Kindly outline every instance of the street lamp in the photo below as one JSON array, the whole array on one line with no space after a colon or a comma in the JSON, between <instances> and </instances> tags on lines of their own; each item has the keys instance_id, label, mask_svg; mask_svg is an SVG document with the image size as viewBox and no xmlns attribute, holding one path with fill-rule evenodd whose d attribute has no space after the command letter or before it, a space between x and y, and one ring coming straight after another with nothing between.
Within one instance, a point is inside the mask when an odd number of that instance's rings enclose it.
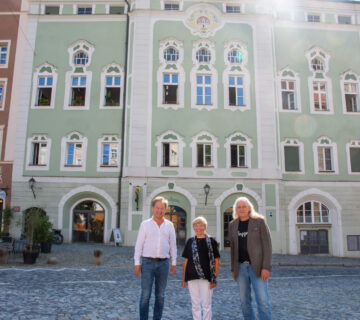
<instances>
[{"instance_id":1,"label":"street lamp","mask_svg":"<svg viewBox=\"0 0 360 320\"><path fill-rule=\"evenodd\" d=\"M205 193L205 207L207 204L207 198L210 190L210 186L207 184L205 184L203 188Z\"/></svg>"},{"instance_id":2,"label":"street lamp","mask_svg":"<svg viewBox=\"0 0 360 320\"><path fill-rule=\"evenodd\" d=\"M36 180L32 177L33 178L29 179L28 184L29 182L29 187L31 190L33 194L35 200L36 197L34 189L35 187Z\"/></svg>"}]
</instances>

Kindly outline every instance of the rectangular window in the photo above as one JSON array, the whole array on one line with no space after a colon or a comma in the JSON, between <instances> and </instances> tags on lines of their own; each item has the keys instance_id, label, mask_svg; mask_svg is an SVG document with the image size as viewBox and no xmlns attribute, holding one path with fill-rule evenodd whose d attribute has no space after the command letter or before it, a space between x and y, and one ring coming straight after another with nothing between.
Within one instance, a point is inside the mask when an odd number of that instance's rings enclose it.
<instances>
[{"instance_id":1,"label":"rectangular window","mask_svg":"<svg viewBox=\"0 0 360 320\"><path fill-rule=\"evenodd\" d=\"M351 20L351 16L347 16L339 15L338 18L338 23L341 24L352 24Z\"/></svg>"},{"instance_id":2,"label":"rectangular window","mask_svg":"<svg viewBox=\"0 0 360 320\"><path fill-rule=\"evenodd\" d=\"M200 167L211 167L212 165L211 144L197 144L197 166Z\"/></svg>"},{"instance_id":3,"label":"rectangular window","mask_svg":"<svg viewBox=\"0 0 360 320\"><path fill-rule=\"evenodd\" d=\"M282 109L285 110L297 110L296 104L295 101L295 81L289 80L282 80L281 83L281 87L282 105Z\"/></svg>"},{"instance_id":4,"label":"rectangular window","mask_svg":"<svg viewBox=\"0 0 360 320\"><path fill-rule=\"evenodd\" d=\"M0 110L3 109L4 109L5 103L5 82L1 81L0 82Z\"/></svg>"},{"instance_id":5,"label":"rectangular window","mask_svg":"<svg viewBox=\"0 0 360 320\"><path fill-rule=\"evenodd\" d=\"M60 11L60 10L59 6L50 6L46 5L45 8L45 14L48 15L58 15Z\"/></svg>"},{"instance_id":6,"label":"rectangular window","mask_svg":"<svg viewBox=\"0 0 360 320\"><path fill-rule=\"evenodd\" d=\"M229 105L232 106L244 106L244 94L243 77L241 76L230 76L229 79Z\"/></svg>"},{"instance_id":7,"label":"rectangular window","mask_svg":"<svg viewBox=\"0 0 360 320\"><path fill-rule=\"evenodd\" d=\"M178 82L179 82L177 74L164 74L163 77L163 103L166 104L178 104L178 93L177 95L178 87Z\"/></svg>"},{"instance_id":8,"label":"rectangular window","mask_svg":"<svg viewBox=\"0 0 360 320\"><path fill-rule=\"evenodd\" d=\"M347 243L348 251L360 251L360 235L348 235L347 238Z\"/></svg>"},{"instance_id":9,"label":"rectangular window","mask_svg":"<svg viewBox=\"0 0 360 320\"><path fill-rule=\"evenodd\" d=\"M51 98L53 81L53 77L51 76L39 76L38 80L37 101L36 105L39 106L50 106L51 104Z\"/></svg>"},{"instance_id":10,"label":"rectangular window","mask_svg":"<svg viewBox=\"0 0 360 320\"><path fill-rule=\"evenodd\" d=\"M47 143L37 143L37 142L32 144L32 160L31 165L41 166L46 165L47 145Z\"/></svg>"},{"instance_id":11,"label":"rectangular window","mask_svg":"<svg viewBox=\"0 0 360 320\"><path fill-rule=\"evenodd\" d=\"M120 88L121 80L120 76L106 76L105 99L105 106L120 106Z\"/></svg>"},{"instance_id":12,"label":"rectangular window","mask_svg":"<svg viewBox=\"0 0 360 320\"><path fill-rule=\"evenodd\" d=\"M350 156L351 172L360 172L360 148L356 147L357 148L351 147L350 150Z\"/></svg>"},{"instance_id":13,"label":"rectangular window","mask_svg":"<svg viewBox=\"0 0 360 320\"><path fill-rule=\"evenodd\" d=\"M179 4L177 3L168 2L164 4L164 9L167 10L179 10Z\"/></svg>"},{"instance_id":14,"label":"rectangular window","mask_svg":"<svg viewBox=\"0 0 360 320\"><path fill-rule=\"evenodd\" d=\"M207 75L198 75L196 79L196 85L197 83L196 90L196 104L199 105L211 105L212 103L211 81L211 76Z\"/></svg>"},{"instance_id":15,"label":"rectangular window","mask_svg":"<svg viewBox=\"0 0 360 320\"><path fill-rule=\"evenodd\" d=\"M226 12L229 13L241 13L241 7L238 5L226 5Z\"/></svg>"},{"instance_id":16,"label":"rectangular window","mask_svg":"<svg viewBox=\"0 0 360 320\"><path fill-rule=\"evenodd\" d=\"M0 42L0 66L7 66L8 62L8 43L4 43Z\"/></svg>"},{"instance_id":17,"label":"rectangular window","mask_svg":"<svg viewBox=\"0 0 360 320\"><path fill-rule=\"evenodd\" d=\"M307 21L310 22L321 22L321 18L320 15L314 14L308 14L307 17Z\"/></svg>"},{"instance_id":18,"label":"rectangular window","mask_svg":"<svg viewBox=\"0 0 360 320\"><path fill-rule=\"evenodd\" d=\"M72 85L71 106L83 106L85 105L86 87L86 77L84 76L75 76L73 77L72 78Z\"/></svg>"},{"instance_id":19,"label":"rectangular window","mask_svg":"<svg viewBox=\"0 0 360 320\"><path fill-rule=\"evenodd\" d=\"M104 166L111 166L115 167L118 166L118 143L103 143L102 146L102 161L101 165Z\"/></svg>"},{"instance_id":20,"label":"rectangular window","mask_svg":"<svg viewBox=\"0 0 360 320\"><path fill-rule=\"evenodd\" d=\"M93 14L92 13L92 8L91 6L89 7L78 7L78 11L77 11L79 15Z\"/></svg>"},{"instance_id":21,"label":"rectangular window","mask_svg":"<svg viewBox=\"0 0 360 320\"><path fill-rule=\"evenodd\" d=\"M300 163L299 158L300 156L299 151L299 147L295 146L284 146L284 151L285 167L285 171L290 172L297 172L301 171L300 168Z\"/></svg>"},{"instance_id":22,"label":"rectangular window","mask_svg":"<svg viewBox=\"0 0 360 320\"><path fill-rule=\"evenodd\" d=\"M67 145L66 164L68 166L81 166L82 164L82 143L68 143Z\"/></svg>"},{"instance_id":23,"label":"rectangular window","mask_svg":"<svg viewBox=\"0 0 360 320\"><path fill-rule=\"evenodd\" d=\"M245 150L245 146L241 145L231 145L231 167L233 168L242 167L246 167Z\"/></svg>"},{"instance_id":24,"label":"rectangular window","mask_svg":"<svg viewBox=\"0 0 360 320\"><path fill-rule=\"evenodd\" d=\"M313 91L314 103L314 107L315 111L329 111L327 101L327 86L326 82L313 82Z\"/></svg>"},{"instance_id":25,"label":"rectangular window","mask_svg":"<svg viewBox=\"0 0 360 320\"><path fill-rule=\"evenodd\" d=\"M109 13L112 14L124 14L124 7L122 6L110 6Z\"/></svg>"},{"instance_id":26,"label":"rectangular window","mask_svg":"<svg viewBox=\"0 0 360 320\"><path fill-rule=\"evenodd\" d=\"M317 148L318 152L318 166L319 172L331 172L333 171L332 156L332 148L330 147L319 147Z\"/></svg>"},{"instance_id":27,"label":"rectangular window","mask_svg":"<svg viewBox=\"0 0 360 320\"><path fill-rule=\"evenodd\" d=\"M345 91L345 95L346 111L349 112L360 112L359 103L358 89L358 85L355 83L345 83L344 86Z\"/></svg>"},{"instance_id":28,"label":"rectangular window","mask_svg":"<svg viewBox=\"0 0 360 320\"><path fill-rule=\"evenodd\" d=\"M178 143L163 143L163 164L161 165L168 167L174 166L178 166Z\"/></svg>"}]
</instances>

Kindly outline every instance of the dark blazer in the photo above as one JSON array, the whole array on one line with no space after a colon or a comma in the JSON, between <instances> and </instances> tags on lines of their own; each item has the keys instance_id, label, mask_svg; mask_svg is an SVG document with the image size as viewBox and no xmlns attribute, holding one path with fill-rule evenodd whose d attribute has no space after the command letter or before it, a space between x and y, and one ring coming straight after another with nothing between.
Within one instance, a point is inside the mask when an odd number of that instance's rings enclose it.
<instances>
[{"instance_id":1,"label":"dark blazer","mask_svg":"<svg viewBox=\"0 0 360 320\"><path fill-rule=\"evenodd\" d=\"M262 218L250 218L248 228L247 246L249 257L253 268L257 277L260 277L262 268L271 271L272 250L271 239L269 229L264 219ZM238 231L239 219L236 219L230 222L229 233L231 245L231 271L234 272L235 278L237 277L239 269L238 246Z\"/></svg>"}]
</instances>

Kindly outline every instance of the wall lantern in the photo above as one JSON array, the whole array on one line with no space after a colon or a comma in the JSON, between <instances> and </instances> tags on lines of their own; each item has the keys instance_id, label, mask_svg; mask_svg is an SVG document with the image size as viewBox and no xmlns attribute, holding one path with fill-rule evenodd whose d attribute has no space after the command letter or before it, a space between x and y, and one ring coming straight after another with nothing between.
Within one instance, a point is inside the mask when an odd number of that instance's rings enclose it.
<instances>
[{"instance_id":1,"label":"wall lantern","mask_svg":"<svg viewBox=\"0 0 360 320\"><path fill-rule=\"evenodd\" d=\"M33 194L35 200L36 197L34 189L35 188L36 180L32 177L33 178L29 179L28 184L29 182L29 187L31 190Z\"/></svg>"},{"instance_id":2,"label":"wall lantern","mask_svg":"<svg viewBox=\"0 0 360 320\"><path fill-rule=\"evenodd\" d=\"M207 184L205 184L203 188L205 193L205 207L207 204L207 198L210 190L210 186Z\"/></svg>"}]
</instances>

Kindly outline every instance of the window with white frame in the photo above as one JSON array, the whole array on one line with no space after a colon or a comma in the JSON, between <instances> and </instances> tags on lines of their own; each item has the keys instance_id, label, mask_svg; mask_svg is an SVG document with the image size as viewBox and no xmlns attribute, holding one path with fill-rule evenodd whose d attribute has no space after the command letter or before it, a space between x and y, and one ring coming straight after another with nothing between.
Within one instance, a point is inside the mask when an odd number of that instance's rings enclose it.
<instances>
[{"instance_id":1,"label":"window with white frame","mask_svg":"<svg viewBox=\"0 0 360 320\"><path fill-rule=\"evenodd\" d=\"M163 10L167 10L174 11L182 10L183 4L183 0L162 0L160 1L161 5L161 9Z\"/></svg>"},{"instance_id":2,"label":"window with white frame","mask_svg":"<svg viewBox=\"0 0 360 320\"><path fill-rule=\"evenodd\" d=\"M333 114L332 88L331 79L327 77L326 73L329 71L329 63L330 55L325 51L319 47L312 47L306 54L308 61L310 71L314 74L308 78L308 82L310 95L310 103L311 113L322 113Z\"/></svg>"},{"instance_id":3,"label":"window with white frame","mask_svg":"<svg viewBox=\"0 0 360 320\"><path fill-rule=\"evenodd\" d=\"M7 79L5 78L0 78L0 110L4 110L5 108L6 95L7 83Z\"/></svg>"},{"instance_id":4,"label":"window with white frame","mask_svg":"<svg viewBox=\"0 0 360 320\"><path fill-rule=\"evenodd\" d=\"M224 59L226 67L223 74L223 79L225 100L225 104L224 108L234 111L239 110L243 111L250 108L250 78L249 73L246 67L247 63L247 52L246 45L239 41L230 41L225 44Z\"/></svg>"},{"instance_id":5,"label":"window with white frame","mask_svg":"<svg viewBox=\"0 0 360 320\"><path fill-rule=\"evenodd\" d=\"M352 24L352 18L351 16L339 15L338 16L338 24Z\"/></svg>"},{"instance_id":6,"label":"window with white frame","mask_svg":"<svg viewBox=\"0 0 360 320\"><path fill-rule=\"evenodd\" d=\"M296 110L296 93L295 88L296 86L295 81L291 80L281 80L281 89L282 105L282 109L285 110Z\"/></svg>"},{"instance_id":7,"label":"window with white frame","mask_svg":"<svg viewBox=\"0 0 360 320\"><path fill-rule=\"evenodd\" d=\"M183 149L185 146L183 139L179 134L172 130L168 130L159 136L156 143L157 151L157 167L183 167Z\"/></svg>"},{"instance_id":8,"label":"window with white frame","mask_svg":"<svg viewBox=\"0 0 360 320\"><path fill-rule=\"evenodd\" d=\"M201 39L193 43L193 48L192 55L194 66L191 71L190 75L190 79L192 87L192 92L191 96L192 100L192 108L212 110L217 108L217 73L214 67L215 61L215 56L214 43L206 39Z\"/></svg>"},{"instance_id":9,"label":"window with white frame","mask_svg":"<svg viewBox=\"0 0 360 320\"><path fill-rule=\"evenodd\" d=\"M51 141L46 135L35 135L28 139L27 150L27 161L26 170L48 170L49 166L50 153Z\"/></svg>"},{"instance_id":10,"label":"window with white frame","mask_svg":"<svg viewBox=\"0 0 360 320\"><path fill-rule=\"evenodd\" d=\"M84 171L86 166L86 158L87 142L87 138L83 137L79 132L74 131L65 137L62 138L62 155L61 164L62 170L66 171L69 170Z\"/></svg>"},{"instance_id":11,"label":"window with white frame","mask_svg":"<svg viewBox=\"0 0 360 320\"><path fill-rule=\"evenodd\" d=\"M352 140L351 142L347 144L346 148L347 152L348 166L348 173L351 174L360 174L360 140Z\"/></svg>"},{"instance_id":12,"label":"window with white frame","mask_svg":"<svg viewBox=\"0 0 360 320\"><path fill-rule=\"evenodd\" d=\"M100 108L104 109L108 109L119 108L121 105L123 95L122 90L122 80L123 74L121 66L117 64L113 63L104 67L101 76L101 81L100 104Z\"/></svg>"},{"instance_id":13,"label":"window with white frame","mask_svg":"<svg viewBox=\"0 0 360 320\"><path fill-rule=\"evenodd\" d=\"M125 13L125 9L124 6L120 6L114 5L115 6L110 5L109 8L109 14L123 14Z\"/></svg>"},{"instance_id":14,"label":"window with white frame","mask_svg":"<svg viewBox=\"0 0 360 320\"><path fill-rule=\"evenodd\" d=\"M297 73L288 67L282 69L278 74L278 84L280 93L279 98L281 102L281 111L292 112L297 112L301 111L301 106L300 83L300 79Z\"/></svg>"},{"instance_id":15,"label":"window with white frame","mask_svg":"<svg viewBox=\"0 0 360 320\"><path fill-rule=\"evenodd\" d=\"M57 74L55 66L45 63L36 68L33 78L32 105L31 103L32 108L53 108L54 106L55 93L57 80Z\"/></svg>"},{"instance_id":16,"label":"window with white frame","mask_svg":"<svg viewBox=\"0 0 360 320\"><path fill-rule=\"evenodd\" d=\"M9 61L10 47L11 41L9 40L0 40L0 68L7 68L8 66Z\"/></svg>"},{"instance_id":17,"label":"window with white frame","mask_svg":"<svg viewBox=\"0 0 360 320\"><path fill-rule=\"evenodd\" d=\"M45 5L44 12L45 15L59 15L60 13L60 6L58 5Z\"/></svg>"},{"instance_id":18,"label":"window with white frame","mask_svg":"<svg viewBox=\"0 0 360 320\"><path fill-rule=\"evenodd\" d=\"M91 87L92 71L86 71L91 62L91 57L94 50L94 46L85 40L79 40L68 47L69 59L69 63L72 68L72 70L66 73L66 85L65 90L64 109L69 110L85 110L89 109L90 103L90 89Z\"/></svg>"},{"instance_id":19,"label":"window with white frame","mask_svg":"<svg viewBox=\"0 0 360 320\"><path fill-rule=\"evenodd\" d=\"M321 15L317 14L309 14L311 13L307 14L307 21L310 22L321 22Z\"/></svg>"},{"instance_id":20,"label":"window with white frame","mask_svg":"<svg viewBox=\"0 0 360 320\"><path fill-rule=\"evenodd\" d=\"M236 132L227 137L226 142L224 146L226 150L227 157L226 158L226 168L251 168L251 152L252 146L250 138L244 134L240 132Z\"/></svg>"},{"instance_id":21,"label":"window with white frame","mask_svg":"<svg viewBox=\"0 0 360 320\"><path fill-rule=\"evenodd\" d=\"M217 151L218 145L216 141L217 139L211 134L207 132L203 131L193 138L193 140L191 144L193 155L192 157L193 167L202 168L208 167L209 168L217 168Z\"/></svg>"},{"instance_id":22,"label":"window with white frame","mask_svg":"<svg viewBox=\"0 0 360 320\"><path fill-rule=\"evenodd\" d=\"M303 143L296 139L286 139L281 143L282 153L282 165L284 173L304 173L304 150Z\"/></svg>"},{"instance_id":23,"label":"window with white frame","mask_svg":"<svg viewBox=\"0 0 360 320\"><path fill-rule=\"evenodd\" d=\"M105 135L100 139L98 141L98 171L112 171L113 168L115 172L119 166L120 160L120 141L117 135Z\"/></svg>"},{"instance_id":24,"label":"window with white frame","mask_svg":"<svg viewBox=\"0 0 360 320\"><path fill-rule=\"evenodd\" d=\"M92 14L93 10L92 6L78 6L77 10L77 14L81 15L85 15Z\"/></svg>"},{"instance_id":25,"label":"window with white frame","mask_svg":"<svg viewBox=\"0 0 360 320\"><path fill-rule=\"evenodd\" d=\"M359 90L360 78L355 72L349 71L341 75L342 98L343 106L344 113L355 113L360 114L360 92Z\"/></svg>"},{"instance_id":26,"label":"window with white frame","mask_svg":"<svg viewBox=\"0 0 360 320\"><path fill-rule=\"evenodd\" d=\"M184 107L184 90L185 74L182 66L183 58L183 48L181 42L173 38L169 38L162 41L161 40L159 53L160 65L157 75L158 83L158 104L160 107L176 109Z\"/></svg>"},{"instance_id":27,"label":"window with white frame","mask_svg":"<svg viewBox=\"0 0 360 320\"><path fill-rule=\"evenodd\" d=\"M226 4L226 5L225 9L226 13L241 13L241 7L240 5L230 4Z\"/></svg>"},{"instance_id":28,"label":"window with white frame","mask_svg":"<svg viewBox=\"0 0 360 320\"><path fill-rule=\"evenodd\" d=\"M337 148L336 144L332 142L330 138L326 137L320 137L313 145L314 157L315 169L315 173L338 173L337 154Z\"/></svg>"},{"instance_id":29,"label":"window with white frame","mask_svg":"<svg viewBox=\"0 0 360 320\"><path fill-rule=\"evenodd\" d=\"M325 205L320 202L316 201L309 201L300 205L297 210L297 223L300 224L322 224L322 223L326 224L330 223L329 218L329 210Z\"/></svg>"}]
</instances>

